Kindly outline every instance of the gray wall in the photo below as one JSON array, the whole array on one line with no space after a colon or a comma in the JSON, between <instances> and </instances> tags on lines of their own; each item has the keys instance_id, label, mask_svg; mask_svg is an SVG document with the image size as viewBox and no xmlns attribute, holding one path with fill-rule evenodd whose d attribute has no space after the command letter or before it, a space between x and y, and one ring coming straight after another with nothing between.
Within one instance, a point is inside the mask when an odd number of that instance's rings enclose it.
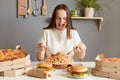
<instances>
[{"instance_id":1,"label":"gray wall","mask_svg":"<svg viewBox=\"0 0 120 80\"><path fill-rule=\"evenodd\" d=\"M67 4L70 9L74 9L76 7L77 1L78 0L47 0L48 12L47 16L38 15L40 16L38 16L28 15L26 19L25 20L23 16L19 16L21 17L17 18L17 0L0 0L0 49L5 48L15 48L16 45L21 44L31 54L31 60L36 60L36 52L37 42L40 36L40 31L41 33L42 28L47 26L53 10L56 5L60 3L64 3ZM120 48L119 50L120 44L119 42L120 36L119 37L120 31L120 25L119 27L120 19L120 4L119 6L120 0L100 0L103 1L105 4L104 8L103 6L104 14L105 15L102 15L104 19L102 27L102 31L98 32L98 28L95 20L73 20L73 25L75 26L79 33L81 37L83 42L86 44L87 48L87 52L84 61L93 61L97 54L102 53L107 57L120 57ZM40 9L42 5L42 0L38 0L39 4ZM34 0L32 0L32 8L34 8Z\"/></svg>"}]
</instances>

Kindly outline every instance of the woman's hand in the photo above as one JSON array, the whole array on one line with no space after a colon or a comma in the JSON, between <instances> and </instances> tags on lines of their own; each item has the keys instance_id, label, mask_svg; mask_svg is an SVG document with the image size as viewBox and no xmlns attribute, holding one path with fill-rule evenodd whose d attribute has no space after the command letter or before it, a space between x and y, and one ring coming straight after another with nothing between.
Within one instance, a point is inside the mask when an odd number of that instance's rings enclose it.
<instances>
[{"instance_id":1,"label":"woman's hand","mask_svg":"<svg viewBox=\"0 0 120 80\"><path fill-rule=\"evenodd\" d=\"M55 54L48 53L47 55L46 53L46 58L48 58L52 56L55 56Z\"/></svg>"},{"instance_id":2,"label":"woman's hand","mask_svg":"<svg viewBox=\"0 0 120 80\"><path fill-rule=\"evenodd\" d=\"M36 54L37 59L41 61L42 60L43 60L45 56L46 48L41 42L39 45L38 43L37 52L37 56Z\"/></svg>"},{"instance_id":3,"label":"woman's hand","mask_svg":"<svg viewBox=\"0 0 120 80\"><path fill-rule=\"evenodd\" d=\"M79 45L74 48L74 51L78 58L81 60L85 57L86 49L87 49L84 43L80 43Z\"/></svg>"}]
</instances>

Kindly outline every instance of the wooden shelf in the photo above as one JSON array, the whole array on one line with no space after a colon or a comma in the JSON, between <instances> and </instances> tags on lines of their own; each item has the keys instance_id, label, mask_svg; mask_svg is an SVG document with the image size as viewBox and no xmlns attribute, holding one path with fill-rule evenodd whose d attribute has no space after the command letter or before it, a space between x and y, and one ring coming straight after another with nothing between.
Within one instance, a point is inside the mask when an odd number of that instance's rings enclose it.
<instances>
[{"instance_id":1,"label":"wooden shelf","mask_svg":"<svg viewBox=\"0 0 120 80\"><path fill-rule=\"evenodd\" d=\"M90 20L88 19L93 20L98 20L98 31L101 31L103 19L103 17L70 17L73 19L85 19Z\"/></svg>"}]
</instances>

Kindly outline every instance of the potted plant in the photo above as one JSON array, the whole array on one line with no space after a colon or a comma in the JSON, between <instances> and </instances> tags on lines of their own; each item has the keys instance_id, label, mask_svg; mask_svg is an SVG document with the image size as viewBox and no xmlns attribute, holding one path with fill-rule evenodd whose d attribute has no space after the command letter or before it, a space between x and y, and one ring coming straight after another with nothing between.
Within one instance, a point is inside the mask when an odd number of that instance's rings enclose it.
<instances>
[{"instance_id":1,"label":"potted plant","mask_svg":"<svg viewBox=\"0 0 120 80\"><path fill-rule=\"evenodd\" d=\"M84 9L84 16L87 17L93 17L94 16L94 12L95 10L100 11L102 11L103 14L102 7L102 6L100 2L98 1L100 0L78 0L78 8L83 9Z\"/></svg>"}]
</instances>

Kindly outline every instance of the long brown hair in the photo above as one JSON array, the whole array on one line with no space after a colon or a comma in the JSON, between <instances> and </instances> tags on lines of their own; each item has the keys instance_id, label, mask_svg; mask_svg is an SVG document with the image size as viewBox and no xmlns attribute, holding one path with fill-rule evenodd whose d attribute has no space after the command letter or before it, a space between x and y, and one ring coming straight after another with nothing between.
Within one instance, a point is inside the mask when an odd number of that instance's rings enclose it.
<instances>
[{"instance_id":1,"label":"long brown hair","mask_svg":"<svg viewBox=\"0 0 120 80\"><path fill-rule=\"evenodd\" d=\"M53 12L52 17L50 23L47 27L43 28L44 29L51 29L56 27L56 23L55 22L57 11L62 9L66 11L67 17L66 19L67 23L66 27L67 29L67 35L66 35L69 40L71 38L70 31L71 29L75 29L72 24L71 15L70 11L66 5L64 4L60 4L56 6Z\"/></svg>"}]
</instances>

